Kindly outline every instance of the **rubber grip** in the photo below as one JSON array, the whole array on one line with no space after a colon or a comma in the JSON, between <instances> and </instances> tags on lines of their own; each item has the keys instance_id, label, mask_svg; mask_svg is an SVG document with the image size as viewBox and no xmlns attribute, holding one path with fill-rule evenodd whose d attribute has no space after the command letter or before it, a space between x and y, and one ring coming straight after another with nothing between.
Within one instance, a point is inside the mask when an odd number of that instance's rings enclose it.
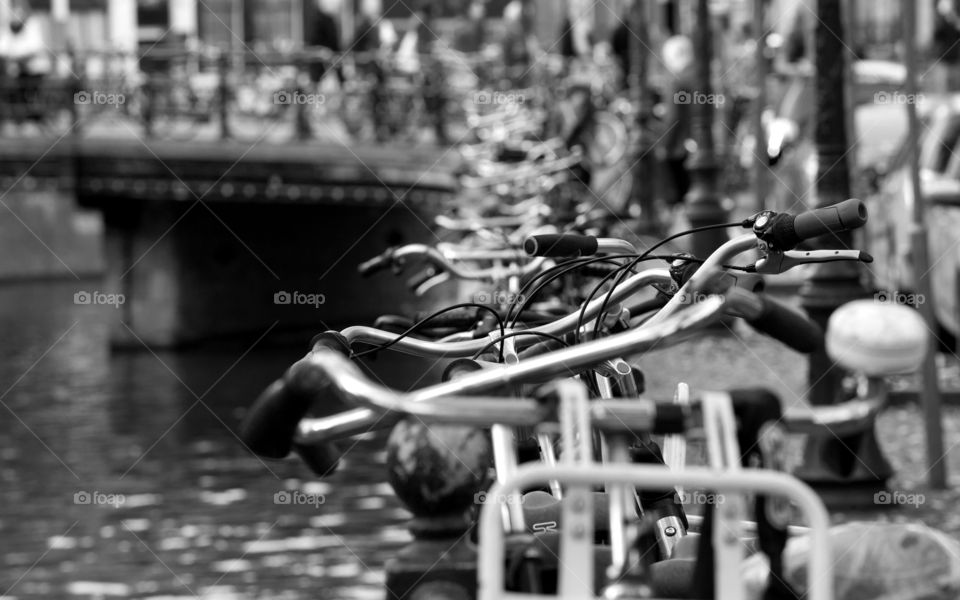
<instances>
[{"instance_id":1,"label":"rubber grip","mask_svg":"<svg viewBox=\"0 0 960 600\"><path fill-rule=\"evenodd\" d=\"M380 315L374 322L372 326L377 329L380 329L396 333L400 333L408 329L414 325L415 321L411 318L399 315Z\"/></svg>"},{"instance_id":2,"label":"rubber grip","mask_svg":"<svg viewBox=\"0 0 960 600\"><path fill-rule=\"evenodd\" d=\"M472 359L464 358L454 360L447 365L444 370L441 379L444 382L450 381L458 377L481 370L483 368L480 363Z\"/></svg>"},{"instance_id":3,"label":"rubber grip","mask_svg":"<svg viewBox=\"0 0 960 600\"><path fill-rule=\"evenodd\" d=\"M277 379L256 399L240 426L239 437L242 443L259 457L278 459L286 457L291 451L293 439L298 425L309 409L312 399L301 394L293 393L284 379Z\"/></svg>"},{"instance_id":4,"label":"rubber grip","mask_svg":"<svg viewBox=\"0 0 960 600\"><path fill-rule=\"evenodd\" d=\"M542 234L528 237L524 242L524 250L529 256L548 257L570 257L594 255L598 249L598 243L596 237L573 234Z\"/></svg>"},{"instance_id":5,"label":"rubber grip","mask_svg":"<svg viewBox=\"0 0 960 600\"><path fill-rule=\"evenodd\" d=\"M802 213L795 217L794 228L798 237L802 240L818 237L830 233L837 233L852 230L863 226L867 221L867 210L865 204L857 199L849 199L835 205L817 209Z\"/></svg>"},{"instance_id":6,"label":"rubber grip","mask_svg":"<svg viewBox=\"0 0 960 600\"><path fill-rule=\"evenodd\" d=\"M821 327L800 311L796 310L766 296L760 296L762 303L762 308L758 316L747 320L753 328L783 343L796 351L804 353L812 353L824 347L824 335Z\"/></svg>"},{"instance_id":7,"label":"rubber grip","mask_svg":"<svg viewBox=\"0 0 960 600\"><path fill-rule=\"evenodd\" d=\"M335 473L339 465L339 461L342 454L337 446L332 443L305 444L293 443L293 450L317 477L321 478Z\"/></svg>"},{"instance_id":8,"label":"rubber grip","mask_svg":"<svg viewBox=\"0 0 960 600\"><path fill-rule=\"evenodd\" d=\"M261 457L279 459L289 455L300 420L305 417L316 399L322 399L327 401L322 414L330 414L350 408L346 403L328 401L338 398L336 389L329 380L326 373L312 365L307 359L301 359L292 365L283 377L270 384L253 404L241 424L239 434L240 440L253 452ZM344 338L338 332L328 331L317 336L312 340L313 347L312 352L337 352L343 354L349 354L349 346Z\"/></svg>"}]
</instances>

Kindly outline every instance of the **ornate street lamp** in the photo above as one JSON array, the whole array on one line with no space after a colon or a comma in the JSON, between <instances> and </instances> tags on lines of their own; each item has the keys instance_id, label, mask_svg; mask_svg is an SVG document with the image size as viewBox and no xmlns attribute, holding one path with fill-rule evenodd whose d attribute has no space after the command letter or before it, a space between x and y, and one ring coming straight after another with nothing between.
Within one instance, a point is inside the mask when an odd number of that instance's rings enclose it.
<instances>
[{"instance_id":1,"label":"ornate street lamp","mask_svg":"<svg viewBox=\"0 0 960 600\"><path fill-rule=\"evenodd\" d=\"M814 111L817 169L811 209L833 205L850 197L851 186L848 162L849 152L846 123L846 99L845 79L847 61L850 51L845 42L841 0L817 0L817 16L815 30L815 80L816 106ZM846 302L867 296L868 292L861 279L862 270L856 261L814 264L800 291L803 307L811 317L824 328L832 311ZM833 404L840 396L842 373L822 350L810 356L808 375L810 403L816 405ZM852 233L846 232L813 240L812 246L822 248L849 248L852 244Z\"/></svg>"},{"instance_id":2,"label":"ornate street lamp","mask_svg":"<svg viewBox=\"0 0 960 600\"><path fill-rule=\"evenodd\" d=\"M718 177L720 168L715 151L713 131L715 104L707 101L694 101L692 107L691 132L697 148L686 163L691 176L691 187L684 200L687 217L692 227L700 227L724 223L727 219L726 211L722 206L720 193L718 189ZM696 93L702 99L711 98L711 58L714 54L708 0L697 0L696 11L696 21L693 33L694 52L696 65ZM706 257L728 239L727 232L721 228L696 233L692 240L692 251L695 256Z\"/></svg>"}]
</instances>

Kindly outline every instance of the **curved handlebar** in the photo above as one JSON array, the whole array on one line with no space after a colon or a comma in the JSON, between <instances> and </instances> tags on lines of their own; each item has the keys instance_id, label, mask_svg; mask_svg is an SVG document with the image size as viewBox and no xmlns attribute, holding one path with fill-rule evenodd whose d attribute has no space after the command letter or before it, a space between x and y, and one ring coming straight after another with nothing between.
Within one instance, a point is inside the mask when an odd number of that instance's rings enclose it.
<instances>
[{"instance_id":1,"label":"curved handlebar","mask_svg":"<svg viewBox=\"0 0 960 600\"><path fill-rule=\"evenodd\" d=\"M391 347L397 351L418 356L440 358L469 357L489 346L489 339L444 343L434 342L405 337ZM649 269L630 277L615 289L609 305L619 303L646 286L653 284L670 284L672 280L669 271L664 269ZM542 340L535 337L536 333L541 333L559 336L573 331L580 320L580 311L577 310L551 323L531 328L532 335L519 337L516 341L518 346L528 346ZM354 326L343 329L341 333L350 343L361 342L383 344L392 341L399 336L394 333L363 326ZM588 305L583 317L584 321L594 318L599 313L604 302L604 298L597 298Z\"/></svg>"},{"instance_id":2,"label":"curved handlebar","mask_svg":"<svg viewBox=\"0 0 960 600\"><path fill-rule=\"evenodd\" d=\"M321 338L311 353L296 363L281 381L272 385L250 413L242 427L242 440L256 453L274 457L285 454L294 442L301 445L323 443L392 425L402 414L416 414L422 417L442 414L442 406L434 402L417 408L418 403L451 396L468 396L503 391L515 383L548 377L569 376L582 369L619 356L665 346L664 342L677 341L679 335L713 322L719 318L730 301L720 296L712 296L658 326L632 330L540 356L516 364L498 366L462 375L456 379L401 395L370 381L333 346L332 338ZM479 420L495 418L498 422L542 418L544 409L540 404L506 403L499 401L495 410L486 405L472 417ZM317 399L324 406L360 405L373 408L359 408L317 419L301 418ZM452 405L446 410L458 412L459 421L468 420L463 406ZM290 426L298 421L295 438ZM250 432L257 432L257 440L250 436ZM618 406L617 411L630 409Z\"/></svg>"},{"instance_id":3,"label":"curved handlebar","mask_svg":"<svg viewBox=\"0 0 960 600\"><path fill-rule=\"evenodd\" d=\"M469 251L450 257L434 247L422 244L411 244L397 248L392 248L360 265L358 269L362 275L366 276L393 265L400 265L405 258L419 258L427 261L439 268L462 280L474 280L493 279L512 276L525 276L540 270L546 261L541 258L530 259L520 252L511 250ZM469 269L455 263L454 260L522 260L525 264L479 269Z\"/></svg>"},{"instance_id":4,"label":"curved handlebar","mask_svg":"<svg viewBox=\"0 0 960 600\"><path fill-rule=\"evenodd\" d=\"M465 175L461 176L461 184L467 188L481 188L522 179L539 177L568 169L580 163L583 157L575 153L565 157L548 161L524 164L505 170L481 176L475 176Z\"/></svg>"}]
</instances>

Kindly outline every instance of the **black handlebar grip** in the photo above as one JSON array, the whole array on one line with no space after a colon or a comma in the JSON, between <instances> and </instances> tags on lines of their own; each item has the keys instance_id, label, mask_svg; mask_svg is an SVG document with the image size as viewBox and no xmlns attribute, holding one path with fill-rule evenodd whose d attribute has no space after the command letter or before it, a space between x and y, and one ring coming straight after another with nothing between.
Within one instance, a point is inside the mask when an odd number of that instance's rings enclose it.
<instances>
[{"instance_id":1,"label":"black handlebar grip","mask_svg":"<svg viewBox=\"0 0 960 600\"><path fill-rule=\"evenodd\" d=\"M848 199L838 204L801 213L795 217L794 228L798 237L802 240L818 237L830 233L837 233L847 231L861 227L867 222L867 210L865 204L857 199Z\"/></svg>"},{"instance_id":2,"label":"black handlebar grip","mask_svg":"<svg viewBox=\"0 0 960 600\"><path fill-rule=\"evenodd\" d=\"M315 399L326 396L326 388L331 387L324 374L303 359L293 364L282 378L275 381L258 397L241 423L239 436L241 441L258 456L277 459L286 457L291 451L298 424L306 415ZM315 336L312 342L312 352L335 351L346 355L350 353L349 343L338 331L328 331Z\"/></svg>"},{"instance_id":3,"label":"black handlebar grip","mask_svg":"<svg viewBox=\"0 0 960 600\"><path fill-rule=\"evenodd\" d=\"M824 346L824 335L821 327L804 314L775 300L765 296L760 296L762 303L762 309L757 317L746 319L754 329L769 336L802 353L813 353Z\"/></svg>"},{"instance_id":4,"label":"black handlebar grip","mask_svg":"<svg viewBox=\"0 0 960 600\"><path fill-rule=\"evenodd\" d=\"M395 333L400 333L408 329L414 325L415 321L411 318L399 315L382 315L377 317L373 324L373 328L389 331Z\"/></svg>"},{"instance_id":5,"label":"black handlebar grip","mask_svg":"<svg viewBox=\"0 0 960 600\"><path fill-rule=\"evenodd\" d=\"M288 386L285 379L278 379L271 384L258 398L248 412L240 427L239 436L242 443L258 456L277 459L286 457L290 452L298 424L306 414L310 406L312 397L294 393Z\"/></svg>"},{"instance_id":6,"label":"black handlebar grip","mask_svg":"<svg viewBox=\"0 0 960 600\"><path fill-rule=\"evenodd\" d=\"M529 256L552 257L570 257L594 255L598 249L598 243L596 237L573 234L542 234L528 237L524 242L524 250Z\"/></svg>"},{"instance_id":7,"label":"black handlebar grip","mask_svg":"<svg viewBox=\"0 0 960 600\"><path fill-rule=\"evenodd\" d=\"M441 381L445 382L450 381L458 377L481 370L483 368L481 364L475 360L464 358L454 360L446 366L441 377Z\"/></svg>"},{"instance_id":8,"label":"black handlebar grip","mask_svg":"<svg viewBox=\"0 0 960 600\"><path fill-rule=\"evenodd\" d=\"M339 465L339 461L342 454L335 444L331 443L307 444L300 444L295 442L293 445L293 450L316 476L322 478L335 472Z\"/></svg>"},{"instance_id":9,"label":"black handlebar grip","mask_svg":"<svg viewBox=\"0 0 960 600\"><path fill-rule=\"evenodd\" d=\"M802 241L830 233L837 233L858 228L867 222L867 209L861 200L849 199L835 205L805 212L795 216L788 213L781 213L773 216L763 226L757 236L780 250L789 250L794 248ZM761 225L759 219L756 225Z\"/></svg>"}]
</instances>

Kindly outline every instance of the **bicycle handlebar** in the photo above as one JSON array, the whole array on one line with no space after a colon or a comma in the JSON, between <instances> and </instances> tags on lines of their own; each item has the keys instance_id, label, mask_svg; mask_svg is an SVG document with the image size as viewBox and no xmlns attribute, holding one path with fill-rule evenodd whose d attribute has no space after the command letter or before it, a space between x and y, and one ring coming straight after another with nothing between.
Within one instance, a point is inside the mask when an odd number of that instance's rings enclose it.
<instances>
[{"instance_id":1,"label":"bicycle handlebar","mask_svg":"<svg viewBox=\"0 0 960 600\"><path fill-rule=\"evenodd\" d=\"M518 166L492 174L480 176L462 175L460 181L464 188L481 188L523 179L530 179L566 170L580 163L583 158L580 154L575 152L568 156L548 161L526 164L522 163Z\"/></svg>"},{"instance_id":2,"label":"bicycle handlebar","mask_svg":"<svg viewBox=\"0 0 960 600\"><path fill-rule=\"evenodd\" d=\"M777 214L767 211L759 214L754 224L754 230L760 239L781 250L789 250L796 247L802 241L832 233L839 233L859 228L867 222L867 209L863 202L857 199L849 199L835 205L803 212L795 216L788 213Z\"/></svg>"},{"instance_id":3,"label":"bicycle handlebar","mask_svg":"<svg viewBox=\"0 0 960 600\"><path fill-rule=\"evenodd\" d=\"M489 340L485 339L447 343L433 342L406 337L392 345L392 349L404 353L424 357L442 358L469 357L489 346ZM608 306L618 303L645 287L654 284L670 284L672 279L667 269L649 269L630 277L615 289ZM530 345L541 340L534 336L538 333L559 336L573 331L581 320L580 309L550 323L529 329L532 335L519 337L517 341L517 346ZM364 326L351 326L340 332L349 344L363 342L377 344L392 342L397 338L397 334ZM589 303L583 317L584 323L599 314L604 298L597 298Z\"/></svg>"},{"instance_id":4,"label":"bicycle handlebar","mask_svg":"<svg viewBox=\"0 0 960 600\"><path fill-rule=\"evenodd\" d=\"M404 413L428 416L432 410L441 411L437 403L419 409L415 404L451 396L467 396L500 391L514 383L547 377L569 376L579 370L619 356L665 346L664 341L677 338L681 334L713 322L720 317L726 305L737 300L713 296L657 326L636 329L543 355L515 364L498 366L466 374L456 379L401 395L373 383L342 355L343 341L335 336L320 337L312 352L291 367L282 379L270 386L257 401L241 427L241 440L257 454L270 457L285 456L294 442L301 444L327 443L336 439L390 426ZM528 405L501 402L493 412L490 406L484 406L485 416L470 417L507 423L513 420L524 422L542 416L542 409ZM377 407L354 409L318 419L303 419L313 400L321 399L325 408L342 403ZM452 406L463 418L466 406L462 402Z\"/></svg>"},{"instance_id":5,"label":"bicycle handlebar","mask_svg":"<svg viewBox=\"0 0 960 600\"><path fill-rule=\"evenodd\" d=\"M390 248L380 255L366 261L357 267L362 276L367 276L391 266L401 265L403 260L409 258L420 258L460 279L467 280L476 280L491 279L512 276L526 276L539 270L546 261L540 258L531 259L517 251L500 249L487 251L479 250L466 251L450 258L434 247L422 244L411 244L397 248ZM525 261L525 264L485 268L487 269L470 269L456 264L454 260L506 260Z\"/></svg>"}]
</instances>

